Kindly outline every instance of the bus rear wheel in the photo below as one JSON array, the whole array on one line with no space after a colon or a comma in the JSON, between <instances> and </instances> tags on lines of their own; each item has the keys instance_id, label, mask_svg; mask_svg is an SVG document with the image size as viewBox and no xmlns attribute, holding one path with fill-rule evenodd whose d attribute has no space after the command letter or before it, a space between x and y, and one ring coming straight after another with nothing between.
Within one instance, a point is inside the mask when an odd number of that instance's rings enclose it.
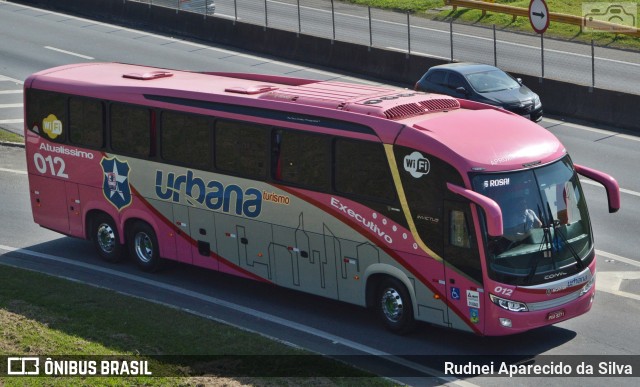
<instances>
[{"instance_id":1,"label":"bus rear wheel","mask_svg":"<svg viewBox=\"0 0 640 387\"><path fill-rule=\"evenodd\" d=\"M108 262L118 262L122 260L124 248L119 241L120 240L117 228L111 217L105 214L99 214L93 218L92 223L91 239L98 253L102 259Z\"/></svg>"},{"instance_id":2,"label":"bus rear wheel","mask_svg":"<svg viewBox=\"0 0 640 387\"><path fill-rule=\"evenodd\" d=\"M144 271L151 272L156 271L160 268L162 261L159 255L159 246L155 232L151 226L143 222L136 222L132 227L129 235L128 242L130 256L134 259L138 267Z\"/></svg>"},{"instance_id":3,"label":"bus rear wheel","mask_svg":"<svg viewBox=\"0 0 640 387\"><path fill-rule=\"evenodd\" d=\"M415 321L414 319L412 302L409 293L404 285L398 280L394 278L386 278L381 282L377 292L376 307L378 314L386 328L394 333L403 334L410 332L414 326Z\"/></svg>"}]
</instances>

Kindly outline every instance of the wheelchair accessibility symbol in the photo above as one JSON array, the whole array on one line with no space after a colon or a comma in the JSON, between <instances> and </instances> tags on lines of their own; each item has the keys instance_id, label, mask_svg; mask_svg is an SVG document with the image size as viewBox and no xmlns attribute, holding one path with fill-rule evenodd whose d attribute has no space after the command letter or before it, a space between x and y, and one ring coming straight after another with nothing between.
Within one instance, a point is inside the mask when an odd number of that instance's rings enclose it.
<instances>
[{"instance_id":1,"label":"wheelchair accessibility symbol","mask_svg":"<svg viewBox=\"0 0 640 387\"><path fill-rule=\"evenodd\" d=\"M455 287L452 287L451 290L451 299L456 300L460 300L460 289Z\"/></svg>"}]
</instances>

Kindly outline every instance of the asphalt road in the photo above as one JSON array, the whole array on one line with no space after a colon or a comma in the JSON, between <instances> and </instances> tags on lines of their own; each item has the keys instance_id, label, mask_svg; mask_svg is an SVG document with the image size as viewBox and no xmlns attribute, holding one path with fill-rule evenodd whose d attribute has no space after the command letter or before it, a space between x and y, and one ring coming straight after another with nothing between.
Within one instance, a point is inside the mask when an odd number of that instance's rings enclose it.
<instances>
[{"instance_id":1,"label":"asphalt road","mask_svg":"<svg viewBox=\"0 0 640 387\"><path fill-rule=\"evenodd\" d=\"M459 385L504 386L513 384L513 379L503 378L444 379L419 377L413 373L430 372L428 357L410 358L409 355L458 355L481 356L518 355L572 356L587 361L607 361L611 355L635 355L624 359L639 359L640 331L634 323L640 312L640 240L636 235L640 225L640 183L635 164L640 158L640 137L613 129L566 123L557 117L541 123L562 140L576 163L606 171L617 178L622 188L622 211L608 215L604 190L585 181L584 188L589 204L598 252L598 294L592 311L585 316L514 337L498 338L481 338L424 325L412 336L396 336L383 330L369 312L357 307L176 264L155 275L141 273L131 264L108 265L98 259L89 242L68 238L40 228L33 223L29 206L24 149L0 146L0 263L31 268L192 310L202 315L266 334L325 354L348 355L353 362L363 360L376 370L395 369L395 378L413 385L454 384ZM327 71L313 69L216 47L212 47L6 3L0 3L0 113L0 127L20 132L23 122L10 123L21 118L21 81L32 72L61 64L89 61L119 61L198 70L259 72L322 79L339 79L364 82ZM604 383L600 378L565 378L561 384L595 386ZM558 378L518 378L520 385L558 384ZM637 385L637 378L615 378L616 385Z\"/></svg>"},{"instance_id":2,"label":"asphalt road","mask_svg":"<svg viewBox=\"0 0 640 387\"><path fill-rule=\"evenodd\" d=\"M494 46L494 30L480 24L465 24L431 20L416 16L409 16L410 29L407 25L407 14L398 12L386 11L372 8L370 14L366 7L340 2L332 2L328 0L247 0L243 1L216 0L216 16L250 23L338 40L424 55L438 57L448 60L452 58L457 61L476 61L484 63L494 63L494 51L498 66L508 71L554 79L602 88L633 93L640 93L637 74L640 69L640 53L594 46L593 62L591 44L555 40L547 37L541 39L540 35L514 32L501 28L496 29ZM544 45L544 56L540 51Z\"/></svg>"}]
</instances>

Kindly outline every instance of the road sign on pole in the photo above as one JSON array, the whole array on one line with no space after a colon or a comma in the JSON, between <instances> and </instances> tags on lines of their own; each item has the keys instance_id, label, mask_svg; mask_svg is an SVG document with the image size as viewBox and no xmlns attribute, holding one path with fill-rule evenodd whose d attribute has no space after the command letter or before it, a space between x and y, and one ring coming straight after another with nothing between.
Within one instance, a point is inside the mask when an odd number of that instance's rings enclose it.
<instances>
[{"instance_id":1,"label":"road sign on pole","mask_svg":"<svg viewBox=\"0 0 640 387\"><path fill-rule=\"evenodd\" d=\"M537 33L542 34L545 32L549 25L549 12L547 4L544 0L531 0L529 7L529 19L532 27Z\"/></svg>"}]
</instances>

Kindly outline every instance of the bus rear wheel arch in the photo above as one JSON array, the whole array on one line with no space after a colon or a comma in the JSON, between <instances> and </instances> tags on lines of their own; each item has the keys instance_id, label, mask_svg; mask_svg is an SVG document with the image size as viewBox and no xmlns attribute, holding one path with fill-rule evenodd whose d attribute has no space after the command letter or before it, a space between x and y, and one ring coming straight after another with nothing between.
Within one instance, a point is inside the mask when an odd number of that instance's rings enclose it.
<instances>
[{"instance_id":1,"label":"bus rear wheel arch","mask_svg":"<svg viewBox=\"0 0 640 387\"><path fill-rule=\"evenodd\" d=\"M130 257L134 260L137 266L142 270L148 272L153 272L159 270L162 264L162 260L159 254L159 246L157 237L153 228L145 222L141 221L136 221L127 229L128 233L127 243Z\"/></svg>"},{"instance_id":2,"label":"bus rear wheel arch","mask_svg":"<svg viewBox=\"0 0 640 387\"><path fill-rule=\"evenodd\" d=\"M90 233L91 239L100 257L107 262L118 262L122 260L124 255L124 246L120 242L120 236L116 225L113 219L105 213L100 212L91 216L90 227Z\"/></svg>"}]
</instances>

